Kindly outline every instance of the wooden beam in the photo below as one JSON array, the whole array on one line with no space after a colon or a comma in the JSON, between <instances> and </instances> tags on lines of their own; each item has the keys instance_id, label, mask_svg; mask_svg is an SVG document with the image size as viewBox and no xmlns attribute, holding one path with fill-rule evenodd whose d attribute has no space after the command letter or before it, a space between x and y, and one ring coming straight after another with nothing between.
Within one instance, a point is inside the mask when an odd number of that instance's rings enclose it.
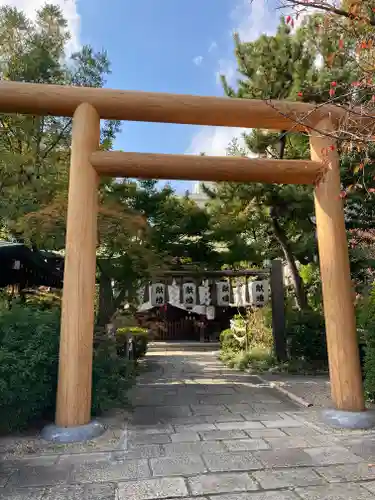
<instances>
[{"instance_id":1,"label":"wooden beam","mask_svg":"<svg viewBox=\"0 0 375 500\"><path fill-rule=\"evenodd\" d=\"M58 389L57 398L56 425L63 427L76 426L86 424L90 421L91 411L91 396L94 316L98 197L98 175L91 165L89 159L90 153L98 148L100 135L100 119L95 109L90 104L82 104L77 109L73 119L70 177L69 182L69 198L67 220L66 251L65 262L60 343Z\"/></svg>"},{"instance_id":2,"label":"wooden beam","mask_svg":"<svg viewBox=\"0 0 375 500\"><path fill-rule=\"evenodd\" d=\"M283 160L253 159L227 156L223 157L217 157L190 155L179 155L115 152L98 152L91 154L91 163L100 175L118 177L132 177L139 178L189 180L247 182L281 183L288 184L313 184L321 173L322 163L306 160Z\"/></svg>"},{"instance_id":3,"label":"wooden beam","mask_svg":"<svg viewBox=\"0 0 375 500\"><path fill-rule=\"evenodd\" d=\"M160 273L161 276L191 277L235 277L256 276L260 276L264 277L270 275L270 271L260 270L211 270L179 270L175 270L166 270Z\"/></svg>"},{"instance_id":4,"label":"wooden beam","mask_svg":"<svg viewBox=\"0 0 375 500\"><path fill-rule=\"evenodd\" d=\"M292 127L296 130L304 130L306 126L313 126L320 120L329 114L334 122L346 116L346 112L338 107L330 105L322 106L301 102L236 99L221 97L185 95L147 92L114 90L110 89L66 86L3 81L0 85L0 113L19 113L39 115L73 116L75 109L82 103L86 102L94 106L102 119L116 119L121 120L205 125L283 130ZM303 126L295 126L297 121Z\"/></svg>"},{"instance_id":5,"label":"wooden beam","mask_svg":"<svg viewBox=\"0 0 375 500\"><path fill-rule=\"evenodd\" d=\"M351 411L362 411L365 407L354 308L344 216L343 205L340 195L340 182L339 159L336 145L329 136L313 132L310 139L312 160L323 162L327 168L326 174L315 189L315 208L323 295L332 397L334 403L337 409ZM327 118L318 124L318 130L330 133L334 130L331 121Z\"/></svg>"}]
</instances>

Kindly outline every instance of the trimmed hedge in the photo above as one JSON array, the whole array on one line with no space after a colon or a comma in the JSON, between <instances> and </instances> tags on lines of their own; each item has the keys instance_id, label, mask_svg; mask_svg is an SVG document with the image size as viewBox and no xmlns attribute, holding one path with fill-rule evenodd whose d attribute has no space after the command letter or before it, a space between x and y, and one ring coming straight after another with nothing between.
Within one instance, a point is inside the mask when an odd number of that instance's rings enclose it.
<instances>
[{"instance_id":1,"label":"trimmed hedge","mask_svg":"<svg viewBox=\"0 0 375 500\"><path fill-rule=\"evenodd\" d=\"M148 343L149 338L147 329L135 326L131 327L126 327L118 328L116 334L117 345L117 349L118 355L122 357L126 356L127 352L127 347L128 337L131 335L133 338L135 354L135 359L139 359L145 356L147 351Z\"/></svg>"},{"instance_id":2,"label":"trimmed hedge","mask_svg":"<svg viewBox=\"0 0 375 500\"><path fill-rule=\"evenodd\" d=\"M33 307L14 305L11 310L0 310L0 432L23 429L41 419L54 419L58 368L60 313L59 309L43 310ZM133 364L125 361L117 356L114 341L107 340L101 343L95 348L93 362L93 392L92 411L94 415L112 407L123 406L127 401L127 392L133 382L134 374Z\"/></svg>"},{"instance_id":3,"label":"trimmed hedge","mask_svg":"<svg viewBox=\"0 0 375 500\"><path fill-rule=\"evenodd\" d=\"M299 360L304 360L310 362L315 362L317 361L327 363L328 359L325 329L325 324L323 315L319 311L309 310L292 310L287 312L286 321L286 334L290 359Z\"/></svg>"}]
</instances>

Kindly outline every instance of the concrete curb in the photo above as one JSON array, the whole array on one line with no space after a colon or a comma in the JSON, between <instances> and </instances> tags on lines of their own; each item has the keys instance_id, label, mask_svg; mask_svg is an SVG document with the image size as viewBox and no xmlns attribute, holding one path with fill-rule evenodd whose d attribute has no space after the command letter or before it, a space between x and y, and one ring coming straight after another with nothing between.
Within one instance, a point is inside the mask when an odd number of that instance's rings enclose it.
<instances>
[{"instance_id":1,"label":"concrete curb","mask_svg":"<svg viewBox=\"0 0 375 500\"><path fill-rule=\"evenodd\" d=\"M98 437L103 434L106 429L104 425L99 422L94 420L89 423L88 424L74 427L59 427L54 424L46 425L41 432L41 436L43 440L59 443L67 443L84 442Z\"/></svg>"},{"instance_id":2,"label":"concrete curb","mask_svg":"<svg viewBox=\"0 0 375 500\"><path fill-rule=\"evenodd\" d=\"M269 385L269 387L273 388L277 390L281 393L286 396L290 399L303 407L308 408L312 407L314 405L313 404L294 394L286 389L282 387L278 384L274 382L268 380L257 374L252 374L252 375L257 377L262 383Z\"/></svg>"},{"instance_id":3,"label":"concrete curb","mask_svg":"<svg viewBox=\"0 0 375 500\"><path fill-rule=\"evenodd\" d=\"M359 412L352 412L333 409L327 409L329 410L324 410L321 414L324 423L332 427L344 429L360 430L364 430L373 429L375 426L375 412L370 410Z\"/></svg>"}]
</instances>

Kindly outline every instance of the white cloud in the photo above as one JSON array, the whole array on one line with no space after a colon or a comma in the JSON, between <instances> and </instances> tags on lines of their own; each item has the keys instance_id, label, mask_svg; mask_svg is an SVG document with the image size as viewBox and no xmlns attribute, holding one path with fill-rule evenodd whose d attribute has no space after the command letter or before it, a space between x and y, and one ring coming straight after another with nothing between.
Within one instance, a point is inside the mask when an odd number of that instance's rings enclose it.
<instances>
[{"instance_id":1,"label":"white cloud","mask_svg":"<svg viewBox=\"0 0 375 500\"><path fill-rule=\"evenodd\" d=\"M263 34L269 35L274 33L278 24L280 14L278 10L271 6L269 1L265 0L239 0L239 2L233 10L230 15L233 25L233 31L238 33L242 41L250 41L254 40Z\"/></svg>"},{"instance_id":2,"label":"white cloud","mask_svg":"<svg viewBox=\"0 0 375 500\"><path fill-rule=\"evenodd\" d=\"M242 41L250 41L254 40L264 33L269 34L274 33L278 22L278 16L274 11L270 11L268 5L267 0L240 0L230 14L230 18L232 25L230 32L230 42L233 48L233 32L238 33ZM221 74L225 76L229 85L235 85L237 76L237 64L234 57L230 59L220 59L218 62L218 69L216 73L216 81L221 86L220 77Z\"/></svg>"},{"instance_id":3,"label":"white cloud","mask_svg":"<svg viewBox=\"0 0 375 500\"><path fill-rule=\"evenodd\" d=\"M215 41L211 42L211 43L208 49L208 51L209 53L215 50L215 48L216 50L218 46L216 42Z\"/></svg>"},{"instance_id":4,"label":"white cloud","mask_svg":"<svg viewBox=\"0 0 375 500\"><path fill-rule=\"evenodd\" d=\"M237 68L236 63L234 59L220 59L218 62L218 70L216 73L216 81L221 87L221 81L220 76L223 75L225 76L227 81L230 86L234 85L236 83L237 75Z\"/></svg>"},{"instance_id":5,"label":"white cloud","mask_svg":"<svg viewBox=\"0 0 375 500\"><path fill-rule=\"evenodd\" d=\"M188 154L197 154L204 153L209 156L226 156L226 150L230 142L234 137L238 138L240 144L243 145L242 133L251 131L249 129L241 128L213 127L209 127L205 126L200 129L198 133L194 135L189 147L186 152Z\"/></svg>"},{"instance_id":6,"label":"white cloud","mask_svg":"<svg viewBox=\"0 0 375 500\"><path fill-rule=\"evenodd\" d=\"M193 60L193 62L195 65L200 66L202 64L203 60L203 56L196 56Z\"/></svg>"},{"instance_id":7,"label":"white cloud","mask_svg":"<svg viewBox=\"0 0 375 500\"><path fill-rule=\"evenodd\" d=\"M80 43L79 39L80 33L80 18L77 7L78 0L53 0L52 3L60 7L68 24L68 28L71 34L71 40L70 40L67 48L68 52L72 52L80 48ZM46 0L0 0L0 7L8 6L15 7L20 10L24 11L26 16L31 19L35 19L36 12L45 5Z\"/></svg>"},{"instance_id":8,"label":"white cloud","mask_svg":"<svg viewBox=\"0 0 375 500\"><path fill-rule=\"evenodd\" d=\"M251 41L257 39L262 33L269 34L274 33L278 24L280 13L272 6L268 0L237 0L237 4L230 14L231 29L228 42L233 53L233 41L232 36L234 31L238 33L242 41ZM241 134L247 129L237 128L213 127L202 127L193 137L189 147L186 152L192 154L197 154L204 152L208 155L225 155L229 142L235 137L239 138L241 143ZM237 66L235 58L222 57L218 61L218 67L216 73L216 81L221 87L220 76L221 74L225 75L229 86L235 86L237 78Z\"/></svg>"}]
</instances>

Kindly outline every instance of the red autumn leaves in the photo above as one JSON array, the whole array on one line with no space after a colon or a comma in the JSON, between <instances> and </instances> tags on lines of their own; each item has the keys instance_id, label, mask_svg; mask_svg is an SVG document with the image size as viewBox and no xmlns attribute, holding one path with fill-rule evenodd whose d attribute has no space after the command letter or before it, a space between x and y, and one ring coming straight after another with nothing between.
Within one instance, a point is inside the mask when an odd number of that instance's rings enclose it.
<instances>
[{"instance_id":1,"label":"red autumn leaves","mask_svg":"<svg viewBox=\"0 0 375 500\"><path fill-rule=\"evenodd\" d=\"M293 18L289 15L287 16L286 16L285 20L286 24L290 25L293 29L294 25L294 21Z\"/></svg>"}]
</instances>

